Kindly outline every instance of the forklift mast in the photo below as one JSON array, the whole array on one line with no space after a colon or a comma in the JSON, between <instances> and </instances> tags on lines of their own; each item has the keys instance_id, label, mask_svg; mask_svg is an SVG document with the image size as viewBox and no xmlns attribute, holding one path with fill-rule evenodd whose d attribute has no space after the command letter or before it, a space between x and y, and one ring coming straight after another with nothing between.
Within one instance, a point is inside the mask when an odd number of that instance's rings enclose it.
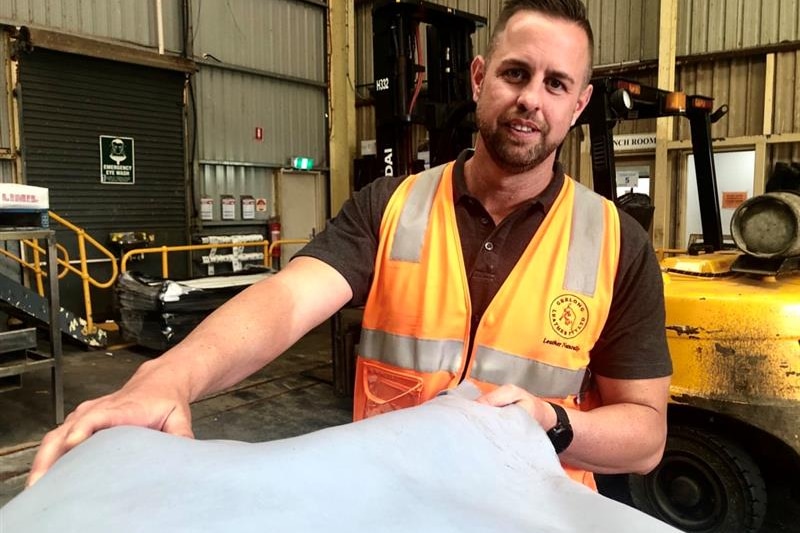
<instances>
[{"instance_id":1,"label":"forklift mast","mask_svg":"<svg viewBox=\"0 0 800 533\"><path fill-rule=\"evenodd\" d=\"M689 119L703 235L702 251L710 252L722 249L723 237L710 127L727 112L727 105L712 113L713 99L708 97L668 91L642 85L637 82L615 77L601 77L592 80L593 92L591 99L575 125L589 124L591 157L594 188L596 192L613 201L623 210L628 210L624 201L616 197L616 177L613 144L613 129L618 121L673 116L681 116ZM652 217L652 206L650 206L649 217L637 218L648 230Z\"/></svg>"},{"instance_id":2,"label":"forklift mast","mask_svg":"<svg viewBox=\"0 0 800 533\"><path fill-rule=\"evenodd\" d=\"M430 159L432 166L454 159L461 150L472 145L473 127L465 120L474 109L471 93L469 75L473 53L471 37L478 27L485 25L485 18L421 0L384 0L376 3L373 9L374 88L376 135L376 149L380 174L400 176L420 170L412 137L414 124L422 125L428 130ZM427 24L425 62L422 57L421 26ZM427 70L427 89L423 91L422 78Z\"/></svg>"}]
</instances>

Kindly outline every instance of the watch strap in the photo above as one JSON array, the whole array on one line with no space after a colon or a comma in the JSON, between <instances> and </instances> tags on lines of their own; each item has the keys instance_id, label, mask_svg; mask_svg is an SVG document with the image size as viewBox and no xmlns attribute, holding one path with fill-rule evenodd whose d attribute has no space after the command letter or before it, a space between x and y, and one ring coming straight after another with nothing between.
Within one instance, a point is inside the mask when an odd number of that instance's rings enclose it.
<instances>
[{"instance_id":1,"label":"watch strap","mask_svg":"<svg viewBox=\"0 0 800 533\"><path fill-rule=\"evenodd\" d=\"M556 414L557 421L554 427L547 431L547 435L552 443L557 454L563 452L571 444L573 437L573 432L566 409L560 405L550 402L546 402L552 406Z\"/></svg>"}]
</instances>

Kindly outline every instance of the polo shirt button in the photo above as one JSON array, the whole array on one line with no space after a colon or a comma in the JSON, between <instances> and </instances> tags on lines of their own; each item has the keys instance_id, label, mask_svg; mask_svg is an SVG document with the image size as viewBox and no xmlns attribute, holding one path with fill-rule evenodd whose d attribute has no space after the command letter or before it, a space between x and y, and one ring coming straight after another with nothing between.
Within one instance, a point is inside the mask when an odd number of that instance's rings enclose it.
<instances>
[{"instance_id":1,"label":"polo shirt button","mask_svg":"<svg viewBox=\"0 0 800 533\"><path fill-rule=\"evenodd\" d=\"M484 245L484 249L488 251L492 251L494 247L493 243L491 242L486 242Z\"/></svg>"}]
</instances>

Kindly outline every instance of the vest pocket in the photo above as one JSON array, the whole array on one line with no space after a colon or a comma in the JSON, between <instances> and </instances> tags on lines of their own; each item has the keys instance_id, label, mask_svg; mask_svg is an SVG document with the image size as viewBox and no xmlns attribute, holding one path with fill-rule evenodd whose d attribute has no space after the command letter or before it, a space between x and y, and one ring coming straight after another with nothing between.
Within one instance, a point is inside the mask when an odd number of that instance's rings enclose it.
<instances>
[{"instance_id":1,"label":"vest pocket","mask_svg":"<svg viewBox=\"0 0 800 533\"><path fill-rule=\"evenodd\" d=\"M420 403L423 386L423 378L410 371L394 370L382 365L376 364L369 361L363 361L363 388L365 395L365 401L363 417L368 417L387 412L417 405Z\"/></svg>"}]
</instances>

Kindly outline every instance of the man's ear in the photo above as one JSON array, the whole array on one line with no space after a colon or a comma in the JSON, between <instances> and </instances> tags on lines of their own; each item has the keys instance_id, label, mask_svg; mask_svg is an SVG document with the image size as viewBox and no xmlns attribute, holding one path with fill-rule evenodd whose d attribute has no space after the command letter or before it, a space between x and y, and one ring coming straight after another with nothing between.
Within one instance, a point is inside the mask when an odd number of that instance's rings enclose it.
<instances>
[{"instance_id":1,"label":"man's ear","mask_svg":"<svg viewBox=\"0 0 800 533\"><path fill-rule=\"evenodd\" d=\"M583 89L579 97L577 102L575 111L572 118L572 123L573 127L582 112L588 104L591 98L593 90L593 86L590 82L587 87Z\"/></svg>"},{"instance_id":2,"label":"man's ear","mask_svg":"<svg viewBox=\"0 0 800 533\"><path fill-rule=\"evenodd\" d=\"M474 101L477 102L480 95L482 85L485 75L485 60L482 56L478 55L472 61L470 70L471 74L472 95Z\"/></svg>"}]
</instances>

